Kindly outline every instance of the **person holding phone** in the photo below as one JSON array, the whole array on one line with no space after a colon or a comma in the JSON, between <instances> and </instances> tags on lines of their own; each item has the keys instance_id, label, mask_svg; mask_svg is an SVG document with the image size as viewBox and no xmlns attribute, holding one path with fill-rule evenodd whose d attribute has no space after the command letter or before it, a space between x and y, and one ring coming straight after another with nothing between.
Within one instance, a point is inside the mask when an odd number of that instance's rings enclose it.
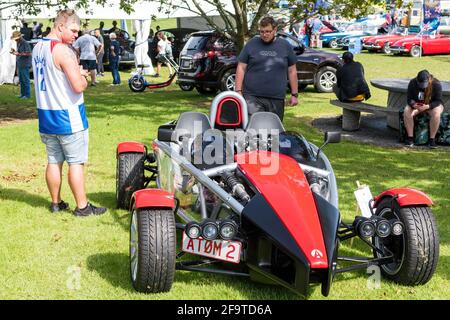
<instances>
[{"instance_id":1,"label":"person holding phone","mask_svg":"<svg viewBox=\"0 0 450 320\"><path fill-rule=\"evenodd\" d=\"M440 81L433 77L427 70L423 70L418 73L416 77L409 82L407 93L407 105L404 111L404 121L407 134L407 138L405 142L406 146L410 147L414 146L413 136L414 130L414 117L421 113L427 113L430 117L430 135L428 144L430 148L436 148L435 137L439 128L440 120L441 115L444 109L442 95L442 87Z\"/></svg>"}]
</instances>

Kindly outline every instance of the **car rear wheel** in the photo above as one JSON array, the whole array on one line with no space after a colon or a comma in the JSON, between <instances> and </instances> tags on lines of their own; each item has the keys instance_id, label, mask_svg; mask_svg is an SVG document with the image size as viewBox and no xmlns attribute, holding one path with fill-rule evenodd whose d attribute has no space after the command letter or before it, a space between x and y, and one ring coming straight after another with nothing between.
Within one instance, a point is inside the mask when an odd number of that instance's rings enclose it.
<instances>
[{"instance_id":1,"label":"car rear wheel","mask_svg":"<svg viewBox=\"0 0 450 320\"><path fill-rule=\"evenodd\" d=\"M389 43L384 43L382 48L382 52L385 54L390 54L391 52L391 51Z\"/></svg>"},{"instance_id":2,"label":"car rear wheel","mask_svg":"<svg viewBox=\"0 0 450 320\"><path fill-rule=\"evenodd\" d=\"M431 278L435 271L438 262L439 252L439 238L435 219L429 207L423 206L399 207L394 199L394 207L391 208L391 198L386 198L381 201L376 210L376 215L380 216L387 219L398 219L404 224L404 231L402 235L397 236L391 235L385 238L374 237L373 244L386 255L393 254L394 258L392 263L381 265L381 273L387 278L401 284L408 285L421 285L427 283ZM379 257L382 255L375 251L375 257Z\"/></svg>"},{"instance_id":3,"label":"car rear wheel","mask_svg":"<svg viewBox=\"0 0 450 320\"><path fill-rule=\"evenodd\" d=\"M116 182L116 202L118 208L129 209L131 196L136 191L144 188L144 161L145 157L144 153L123 153L117 155Z\"/></svg>"},{"instance_id":4,"label":"car rear wheel","mask_svg":"<svg viewBox=\"0 0 450 320\"><path fill-rule=\"evenodd\" d=\"M329 44L330 47L334 49L337 49L338 48L338 44L336 39L332 39Z\"/></svg>"},{"instance_id":5,"label":"car rear wheel","mask_svg":"<svg viewBox=\"0 0 450 320\"><path fill-rule=\"evenodd\" d=\"M196 87L197 91L201 94L208 95L213 95L217 93L218 89L216 88L209 87L203 86L198 86Z\"/></svg>"},{"instance_id":6,"label":"car rear wheel","mask_svg":"<svg viewBox=\"0 0 450 320\"><path fill-rule=\"evenodd\" d=\"M142 76L134 75L129 81L129 85L130 89L134 92L142 92L146 89L145 80Z\"/></svg>"},{"instance_id":7,"label":"car rear wheel","mask_svg":"<svg viewBox=\"0 0 450 320\"><path fill-rule=\"evenodd\" d=\"M234 91L235 89L235 83L236 69L230 69L223 74L220 85L221 86L220 90L223 91Z\"/></svg>"},{"instance_id":8,"label":"car rear wheel","mask_svg":"<svg viewBox=\"0 0 450 320\"><path fill-rule=\"evenodd\" d=\"M146 209L133 209L130 227L130 273L133 286L138 292L151 293L166 292L170 290L173 283L175 273L176 253L176 236L175 219L172 210L162 209L144 208Z\"/></svg>"},{"instance_id":9,"label":"car rear wheel","mask_svg":"<svg viewBox=\"0 0 450 320\"><path fill-rule=\"evenodd\" d=\"M420 57L421 53L422 53L421 50L420 46L415 45L413 46L412 47L410 51L410 56L415 57Z\"/></svg>"},{"instance_id":10,"label":"car rear wheel","mask_svg":"<svg viewBox=\"0 0 450 320\"><path fill-rule=\"evenodd\" d=\"M319 69L315 77L315 87L318 92L329 93L333 92L333 87L337 81L336 73L336 69L332 67L328 66L326 66Z\"/></svg>"}]
</instances>

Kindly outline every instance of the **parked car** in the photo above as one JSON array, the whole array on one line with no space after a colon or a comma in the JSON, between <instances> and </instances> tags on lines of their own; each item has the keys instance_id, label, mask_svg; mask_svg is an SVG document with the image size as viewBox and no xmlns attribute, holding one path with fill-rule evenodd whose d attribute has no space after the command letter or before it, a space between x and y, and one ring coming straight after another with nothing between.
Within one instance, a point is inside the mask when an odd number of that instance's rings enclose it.
<instances>
[{"instance_id":1,"label":"parked car","mask_svg":"<svg viewBox=\"0 0 450 320\"><path fill-rule=\"evenodd\" d=\"M423 35L422 37L418 36L411 38L402 39L397 41L390 46L391 52L395 54L402 54L407 53L413 57L418 57L422 55L439 54L450 54L450 36L437 34L439 35Z\"/></svg>"},{"instance_id":2,"label":"parked car","mask_svg":"<svg viewBox=\"0 0 450 320\"><path fill-rule=\"evenodd\" d=\"M359 36L376 35L378 32L379 26L370 24L367 24L367 22L359 22L348 25L344 31L334 32L322 34L319 36L323 46L328 46L334 49L338 49L338 40L348 36Z\"/></svg>"},{"instance_id":3,"label":"parked car","mask_svg":"<svg viewBox=\"0 0 450 320\"><path fill-rule=\"evenodd\" d=\"M192 83L200 93L211 93L219 90L223 91L230 90L234 90L235 79L235 75L237 64L237 51L233 42L224 36L214 31L202 31L193 33L180 54L180 71L178 77L178 82L180 85ZM313 84L318 92L332 92L332 88L336 81L336 69L342 65L340 57L336 54L318 50L307 48L297 39L285 33L280 32L277 36L287 40L293 47L297 55L297 66L299 89L303 89L308 85Z\"/></svg>"},{"instance_id":4,"label":"parked car","mask_svg":"<svg viewBox=\"0 0 450 320\"><path fill-rule=\"evenodd\" d=\"M164 29L159 31L163 32L168 38L171 37L173 38L172 49L172 53L175 61L178 61L179 55L184 46L188 40L191 33L198 31L197 29L187 28L174 28L170 29ZM150 39L149 40L149 49L148 54L152 61L152 62L156 62L157 49L157 45L158 39L157 41L156 36Z\"/></svg>"},{"instance_id":5,"label":"parked car","mask_svg":"<svg viewBox=\"0 0 450 320\"><path fill-rule=\"evenodd\" d=\"M415 36L418 31L413 28L399 27L395 29L389 34L385 35L371 36L363 38L363 49L367 49L370 52L378 52L380 51L386 54L390 54L390 44L395 42L398 40L408 37Z\"/></svg>"}]
</instances>

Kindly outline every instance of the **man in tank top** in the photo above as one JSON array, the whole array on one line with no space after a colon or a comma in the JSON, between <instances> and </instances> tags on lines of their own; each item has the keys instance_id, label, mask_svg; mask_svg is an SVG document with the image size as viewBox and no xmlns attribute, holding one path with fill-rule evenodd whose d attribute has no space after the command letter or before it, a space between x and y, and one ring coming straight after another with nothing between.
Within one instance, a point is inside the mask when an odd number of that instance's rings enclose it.
<instances>
[{"instance_id":1,"label":"man in tank top","mask_svg":"<svg viewBox=\"0 0 450 320\"><path fill-rule=\"evenodd\" d=\"M33 50L32 59L39 124L41 139L46 146L48 162L46 170L46 181L51 197L50 212L57 212L68 209L69 205L61 199L60 191L63 161L67 162L69 166L68 180L77 205L73 215L79 216L98 215L106 212L106 208L96 207L89 203L86 196L84 182L84 166L88 158L88 123L85 111L83 92L87 86L87 71L80 68L74 51L68 46L74 42L80 29L80 19L73 10L61 10L55 19L53 28L47 36L37 43Z\"/></svg>"}]
</instances>

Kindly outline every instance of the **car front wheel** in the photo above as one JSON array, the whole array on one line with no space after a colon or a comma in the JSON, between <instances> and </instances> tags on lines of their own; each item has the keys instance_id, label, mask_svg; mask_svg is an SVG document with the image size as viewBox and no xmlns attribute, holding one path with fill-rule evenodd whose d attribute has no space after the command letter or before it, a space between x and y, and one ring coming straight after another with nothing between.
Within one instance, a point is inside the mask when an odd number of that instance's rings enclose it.
<instances>
[{"instance_id":1,"label":"car front wheel","mask_svg":"<svg viewBox=\"0 0 450 320\"><path fill-rule=\"evenodd\" d=\"M175 219L172 210L147 208L139 209L133 208L130 227L130 273L133 286L138 292L151 293L167 292L171 289L175 274L176 254L176 236Z\"/></svg>"},{"instance_id":2,"label":"car front wheel","mask_svg":"<svg viewBox=\"0 0 450 320\"><path fill-rule=\"evenodd\" d=\"M338 44L336 39L332 39L329 44L329 45L332 49L336 49L338 48Z\"/></svg>"},{"instance_id":3,"label":"car front wheel","mask_svg":"<svg viewBox=\"0 0 450 320\"><path fill-rule=\"evenodd\" d=\"M234 91L235 89L235 83L236 69L230 69L223 74L220 85L221 87L221 91Z\"/></svg>"},{"instance_id":4,"label":"car front wheel","mask_svg":"<svg viewBox=\"0 0 450 320\"><path fill-rule=\"evenodd\" d=\"M384 45L383 43L382 52L385 54L390 54L391 52L390 46L389 43L385 43Z\"/></svg>"},{"instance_id":5,"label":"car front wheel","mask_svg":"<svg viewBox=\"0 0 450 320\"><path fill-rule=\"evenodd\" d=\"M420 57L421 53L421 49L420 46L415 45L411 48L410 52L410 56L415 57Z\"/></svg>"},{"instance_id":6,"label":"car front wheel","mask_svg":"<svg viewBox=\"0 0 450 320\"><path fill-rule=\"evenodd\" d=\"M423 206L399 207L396 201L389 198L385 198L379 204L375 214L388 220L400 220L404 227L403 234L395 236L391 235L385 238L374 237L373 243L376 248L385 255L393 255L393 261L387 264L381 265L381 273L387 278L398 283L405 285L421 285L427 283L431 278L435 271L438 262L439 254L439 237L435 219L429 207ZM376 250L374 256L378 258L382 255ZM394 201L393 205L390 204Z\"/></svg>"},{"instance_id":7,"label":"car front wheel","mask_svg":"<svg viewBox=\"0 0 450 320\"><path fill-rule=\"evenodd\" d=\"M318 92L329 93L333 92L333 86L336 84L337 80L336 73L336 69L332 67L328 66L327 66L320 68L317 73L315 79L315 88Z\"/></svg>"}]
</instances>

